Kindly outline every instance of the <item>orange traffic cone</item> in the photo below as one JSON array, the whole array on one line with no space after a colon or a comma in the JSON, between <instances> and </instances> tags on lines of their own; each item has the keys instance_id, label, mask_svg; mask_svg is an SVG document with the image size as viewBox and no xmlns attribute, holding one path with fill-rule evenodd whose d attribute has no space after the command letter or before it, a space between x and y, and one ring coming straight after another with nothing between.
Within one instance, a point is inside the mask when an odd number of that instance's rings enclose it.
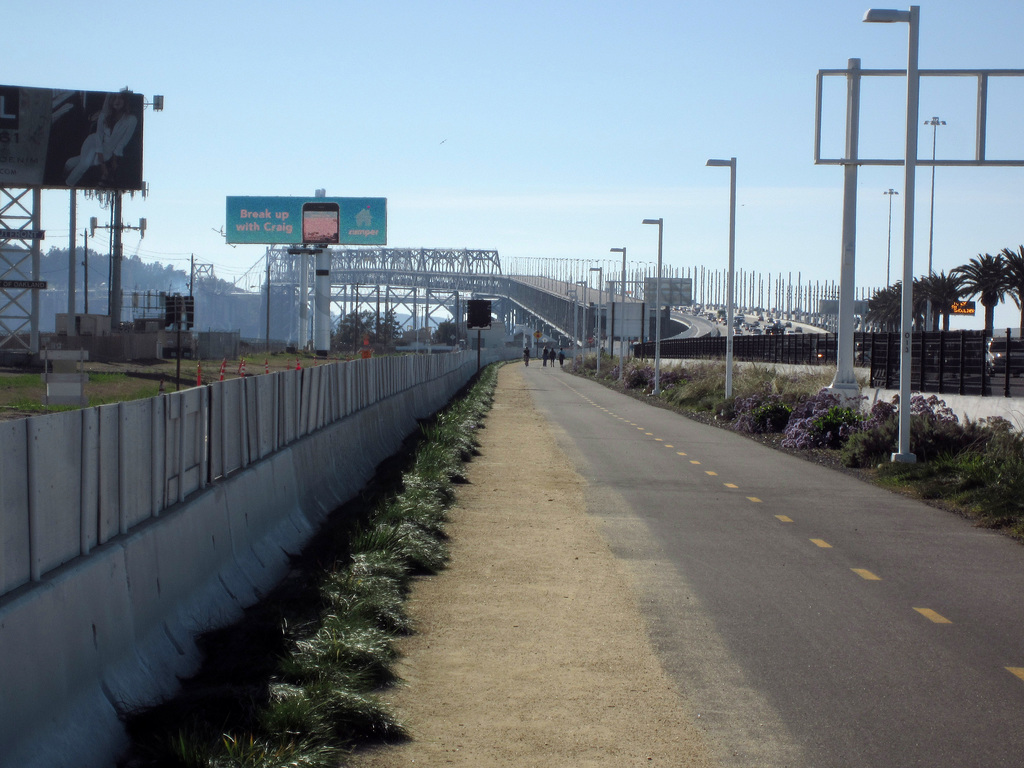
<instances>
[{"instance_id":1,"label":"orange traffic cone","mask_svg":"<svg viewBox=\"0 0 1024 768\"><path fill-rule=\"evenodd\" d=\"M202 383L201 361L197 365L197 375L196 386L202 386L203 382Z\"/></svg>"},{"instance_id":2,"label":"orange traffic cone","mask_svg":"<svg viewBox=\"0 0 1024 768\"><path fill-rule=\"evenodd\" d=\"M265 357L265 373L269 375L269 363L267 359Z\"/></svg>"},{"instance_id":3,"label":"orange traffic cone","mask_svg":"<svg viewBox=\"0 0 1024 768\"><path fill-rule=\"evenodd\" d=\"M298 358L296 358L296 365L295 370L302 370L302 368L300 362Z\"/></svg>"},{"instance_id":4,"label":"orange traffic cone","mask_svg":"<svg viewBox=\"0 0 1024 768\"><path fill-rule=\"evenodd\" d=\"M226 365L226 358L224 358L221 365L220 370L219 377L219 381L223 382L224 381Z\"/></svg>"}]
</instances>

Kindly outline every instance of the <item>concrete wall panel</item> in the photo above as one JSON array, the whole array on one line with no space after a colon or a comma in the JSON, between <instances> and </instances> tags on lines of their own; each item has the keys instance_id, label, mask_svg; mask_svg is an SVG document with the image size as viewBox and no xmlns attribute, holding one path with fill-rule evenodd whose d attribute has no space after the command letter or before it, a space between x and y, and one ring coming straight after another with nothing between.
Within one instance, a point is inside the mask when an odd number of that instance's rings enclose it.
<instances>
[{"instance_id":1,"label":"concrete wall panel","mask_svg":"<svg viewBox=\"0 0 1024 768\"><path fill-rule=\"evenodd\" d=\"M75 410L46 416L27 419L28 458L27 473L30 488L28 501L30 545L32 550L30 566L34 574L42 574L78 556L81 552L81 519L80 515L81 465L78 459L81 442L81 414Z\"/></svg>"},{"instance_id":2,"label":"concrete wall panel","mask_svg":"<svg viewBox=\"0 0 1024 768\"><path fill-rule=\"evenodd\" d=\"M27 420L0 422L0 509L3 515L0 527L0 596L28 581L30 576L29 557L28 457L26 452L27 442Z\"/></svg>"}]
</instances>

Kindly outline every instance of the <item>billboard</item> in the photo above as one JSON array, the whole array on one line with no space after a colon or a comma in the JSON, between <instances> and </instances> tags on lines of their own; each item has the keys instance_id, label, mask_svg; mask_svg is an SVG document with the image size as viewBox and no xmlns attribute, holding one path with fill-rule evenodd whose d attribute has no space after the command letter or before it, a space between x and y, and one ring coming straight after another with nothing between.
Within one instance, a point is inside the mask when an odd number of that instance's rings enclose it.
<instances>
[{"instance_id":1,"label":"billboard","mask_svg":"<svg viewBox=\"0 0 1024 768\"><path fill-rule=\"evenodd\" d=\"M143 189L142 166L144 97L129 91L111 92L82 91L0 86L0 187L101 189L138 191Z\"/></svg>"},{"instance_id":2,"label":"billboard","mask_svg":"<svg viewBox=\"0 0 1024 768\"><path fill-rule=\"evenodd\" d=\"M277 197L238 196L227 198L225 231L228 244L296 245L303 244L386 245L386 198Z\"/></svg>"}]
</instances>

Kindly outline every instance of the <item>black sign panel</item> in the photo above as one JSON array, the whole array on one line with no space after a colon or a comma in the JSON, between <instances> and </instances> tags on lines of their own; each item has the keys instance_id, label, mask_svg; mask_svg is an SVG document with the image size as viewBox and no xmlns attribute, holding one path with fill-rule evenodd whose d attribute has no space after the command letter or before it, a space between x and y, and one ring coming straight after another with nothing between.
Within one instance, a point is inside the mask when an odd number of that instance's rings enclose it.
<instances>
[{"instance_id":1,"label":"black sign panel","mask_svg":"<svg viewBox=\"0 0 1024 768\"><path fill-rule=\"evenodd\" d=\"M467 303L467 328L471 330L482 330L491 328L491 308L492 302L489 300L469 300Z\"/></svg>"},{"instance_id":2,"label":"black sign panel","mask_svg":"<svg viewBox=\"0 0 1024 768\"><path fill-rule=\"evenodd\" d=\"M0 280L0 289L11 290L20 290L38 289L42 290L47 288L47 282L40 280Z\"/></svg>"}]
</instances>

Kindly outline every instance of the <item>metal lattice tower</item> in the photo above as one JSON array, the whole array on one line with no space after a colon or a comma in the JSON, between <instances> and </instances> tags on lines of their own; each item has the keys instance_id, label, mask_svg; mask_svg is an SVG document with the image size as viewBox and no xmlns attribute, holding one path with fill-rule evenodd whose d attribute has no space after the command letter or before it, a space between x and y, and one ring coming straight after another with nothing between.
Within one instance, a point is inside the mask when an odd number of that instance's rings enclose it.
<instances>
[{"instance_id":1,"label":"metal lattice tower","mask_svg":"<svg viewBox=\"0 0 1024 768\"><path fill-rule=\"evenodd\" d=\"M39 302L37 289L2 287L5 281L38 281L40 274L40 247L38 239L16 238L0 238L0 350L16 350L36 354L39 348ZM14 190L0 187L0 230L39 230L41 192L37 189Z\"/></svg>"}]
</instances>

